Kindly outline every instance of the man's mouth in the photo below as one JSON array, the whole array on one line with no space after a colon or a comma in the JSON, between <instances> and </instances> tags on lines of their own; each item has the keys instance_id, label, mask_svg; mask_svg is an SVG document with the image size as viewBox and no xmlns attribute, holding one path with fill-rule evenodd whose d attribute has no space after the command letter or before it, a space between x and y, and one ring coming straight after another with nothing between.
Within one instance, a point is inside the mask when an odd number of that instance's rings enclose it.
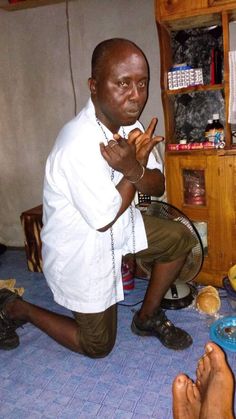
<instances>
[{"instance_id":1,"label":"man's mouth","mask_svg":"<svg viewBox=\"0 0 236 419\"><path fill-rule=\"evenodd\" d=\"M134 108L136 109L129 109L125 112L129 115L132 116L138 116L140 113L140 109Z\"/></svg>"}]
</instances>

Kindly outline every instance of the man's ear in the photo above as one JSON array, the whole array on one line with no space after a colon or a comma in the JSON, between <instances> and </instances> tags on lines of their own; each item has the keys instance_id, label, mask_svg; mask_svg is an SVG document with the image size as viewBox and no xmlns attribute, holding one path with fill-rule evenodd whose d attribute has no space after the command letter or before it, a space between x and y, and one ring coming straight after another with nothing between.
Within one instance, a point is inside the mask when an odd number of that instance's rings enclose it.
<instances>
[{"instance_id":1,"label":"man's ear","mask_svg":"<svg viewBox=\"0 0 236 419\"><path fill-rule=\"evenodd\" d=\"M91 77L88 80L88 86L92 95L96 94L96 80Z\"/></svg>"}]
</instances>

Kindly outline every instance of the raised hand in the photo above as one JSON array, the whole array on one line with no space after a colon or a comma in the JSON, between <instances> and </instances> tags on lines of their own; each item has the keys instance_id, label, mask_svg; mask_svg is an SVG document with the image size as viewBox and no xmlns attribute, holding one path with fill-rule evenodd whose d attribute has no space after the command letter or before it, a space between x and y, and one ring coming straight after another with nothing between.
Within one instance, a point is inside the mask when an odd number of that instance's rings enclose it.
<instances>
[{"instance_id":1,"label":"raised hand","mask_svg":"<svg viewBox=\"0 0 236 419\"><path fill-rule=\"evenodd\" d=\"M137 174L140 174L140 170L142 170L142 168L137 160L136 155L136 147L134 143L130 143L126 140L122 138L119 134L115 134L112 140L108 141L108 145L100 144L100 150L102 155L109 165L111 167L115 170L120 172L126 177L137 177Z\"/></svg>"},{"instance_id":2,"label":"raised hand","mask_svg":"<svg viewBox=\"0 0 236 419\"><path fill-rule=\"evenodd\" d=\"M164 140L164 138L160 136L153 136L154 131L157 123L157 118L152 118L152 119L147 129L143 132L139 129L137 128L131 131L128 136L128 143L131 144L135 144L136 150L136 158L142 165L146 166L148 159L150 153L155 145Z\"/></svg>"}]
</instances>

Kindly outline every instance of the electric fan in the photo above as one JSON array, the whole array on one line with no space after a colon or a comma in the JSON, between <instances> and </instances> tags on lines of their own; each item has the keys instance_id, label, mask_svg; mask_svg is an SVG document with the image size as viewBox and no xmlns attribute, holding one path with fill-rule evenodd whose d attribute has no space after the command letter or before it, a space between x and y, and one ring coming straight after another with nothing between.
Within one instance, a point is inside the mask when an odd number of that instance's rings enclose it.
<instances>
[{"instance_id":1,"label":"electric fan","mask_svg":"<svg viewBox=\"0 0 236 419\"><path fill-rule=\"evenodd\" d=\"M196 228L191 220L186 215L173 205L162 201L157 201L151 200L151 203L145 207L145 214L158 217L159 218L169 219L183 223L189 230L196 239L197 243L187 257L184 265L178 277L166 293L161 304L162 308L167 309L178 309L183 308L191 304L196 294L196 288L190 283L197 275L200 271L204 260L204 253L201 238ZM150 278L151 269L151 265L137 259L137 264Z\"/></svg>"}]
</instances>

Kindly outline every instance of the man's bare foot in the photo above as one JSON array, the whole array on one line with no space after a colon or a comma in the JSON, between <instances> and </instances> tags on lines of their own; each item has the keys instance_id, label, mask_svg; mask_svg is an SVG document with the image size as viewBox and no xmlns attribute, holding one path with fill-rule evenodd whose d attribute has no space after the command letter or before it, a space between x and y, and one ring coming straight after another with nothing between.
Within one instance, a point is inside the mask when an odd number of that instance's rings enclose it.
<instances>
[{"instance_id":1,"label":"man's bare foot","mask_svg":"<svg viewBox=\"0 0 236 419\"><path fill-rule=\"evenodd\" d=\"M199 419L200 409L201 407L200 394L196 386L187 376L183 374L178 374L175 379L172 386L173 400L173 419Z\"/></svg>"},{"instance_id":2,"label":"man's bare foot","mask_svg":"<svg viewBox=\"0 0 236 419\"><path fill-rule=\"evenodd\" d=\"M219 346L211 342L207 342L205 349L205 354L199 361L196 373L197 377L196 384L201 396L201 404L200 419L234 419L233 408L233 404L234 382L233 375L226 361L225 355Z\"/></svg>"}]
</instances>

